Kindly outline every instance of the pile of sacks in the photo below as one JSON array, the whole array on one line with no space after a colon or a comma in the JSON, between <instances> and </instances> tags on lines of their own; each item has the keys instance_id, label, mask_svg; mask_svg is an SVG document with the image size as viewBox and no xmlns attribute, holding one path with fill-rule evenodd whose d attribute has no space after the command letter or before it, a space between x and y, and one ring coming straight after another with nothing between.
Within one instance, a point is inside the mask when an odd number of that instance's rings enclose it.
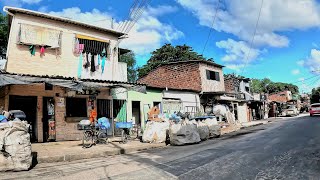
<instances>
[{"instance_id":1,"label":"pile of sacks","mask_svg":"<svg viewBox=\"0 0 320 180\"><path fill-rule=\"evenodd\" d=\"M26 122L18 121L12 121L5 123L0 123L0 150L1 148L0 155L0 171L16 171L27 170L31 167L32 161L31 149L30 136L28 132L28 125Z\"/></svg>"},{"instance_id":2,"label":"pile of sacks","mask_svg":"<svg viewBox=\"0 0 320 180\"><path fill-rule=\"evenodd\" d=\"M143 142L151 143L155 142L156 143L162 143L166 141L167 133L167 132L169 129L170 123L167 121L162 122L152 121L148 121L142 137Z\"/></svg>"},{"instance_id":3,"label":"pile of sacks","mask_svg":"<svg viewBox=\"0 0 320 180\"><path fill-rule=\"evenodd\" d=\"M154 143L152 142L161 143L165 142L169 136L171 145L181 145L198 143L207 139L215 137L219 137L221 133L221 128L216 119L214 118L196 121L196 120L189 121L188 119L182 120L178 122L174 121L169 122L169 121L160 122L152 121L147 122L142 138L143 142Z\"/></svg>"},{"instance_id":4,"label":"pile of sacks","mask_svg":"<svg viewBox=\"0 0 320 180\"><path fill-rule=\"evenodd\" d=\"M173 145L180 145L197 143L214 137L219 137L221 133L221 128L220 126L215 118L210 118L212 119L208 119L201 121L191 120L193 121L185 120L180 123L171 125L169 130L170 140L170 144Z\"/></svg>"}]
</instances>

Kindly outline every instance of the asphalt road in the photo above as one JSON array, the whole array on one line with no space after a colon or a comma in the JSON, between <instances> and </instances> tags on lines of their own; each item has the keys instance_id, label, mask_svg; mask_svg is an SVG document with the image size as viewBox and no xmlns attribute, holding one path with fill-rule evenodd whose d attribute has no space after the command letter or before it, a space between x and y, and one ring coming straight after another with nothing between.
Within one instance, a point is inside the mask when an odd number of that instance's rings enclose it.
<instances>
[{"instance_id":1,"label":"asphalt road","mask_svg":"<svg viewBox=\"0 0 320 180\"><path fill-rule=\"evenodd\" d=\"M320 179L320 117L305 117L291 118L277 121L268 124L245 129L235 133L216 139L210 140L194 145L175 147L170 147L129 154L110 157L65 163L45 164L40 164L31 170L26 172L8 172L0 174L0 179L75 179L79 180L92 179L154 179L158 180L163 179L233 179L237 180L246 179Z\"/></svg>"}]
</instances>

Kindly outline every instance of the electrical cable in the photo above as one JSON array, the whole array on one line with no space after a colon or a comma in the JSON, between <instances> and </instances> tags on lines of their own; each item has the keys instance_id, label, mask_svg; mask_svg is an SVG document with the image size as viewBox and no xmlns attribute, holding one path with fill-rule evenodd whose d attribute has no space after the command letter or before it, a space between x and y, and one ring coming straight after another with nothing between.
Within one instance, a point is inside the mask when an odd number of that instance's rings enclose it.
<instances>
[{"instance_id":1,"label":"electrical cable","mask_svg":"<svg viewBox=\"0 0 320 180\"><path fill-rule=\"evenodd\" d=\"M220 2L220 0L218 0L218 2L215 13L213 18L212 25L210 27L209 33L203 49L201 54L202 56L206 48L208 42L210 38L211 32L212 34L213 27L215 23L216 18L218 13Z\"/></svg>"},{"instance_id":2,"label":"electrical cable","mask_svg":"<svg viewBox=\"0 0 320 180\"><path fill-rule=\"evenodd\" d=\"M263 3L264 0L261 0L261 3L259 12L255 28L254 33L252 37L252 38L248 52L245 60L245 64L243 68L242 69L241 74L243 73L246 66L248 65L249 61L250 52L252 48L254 40L258 26L261 14Z\"/></svg>"}]
</instances>

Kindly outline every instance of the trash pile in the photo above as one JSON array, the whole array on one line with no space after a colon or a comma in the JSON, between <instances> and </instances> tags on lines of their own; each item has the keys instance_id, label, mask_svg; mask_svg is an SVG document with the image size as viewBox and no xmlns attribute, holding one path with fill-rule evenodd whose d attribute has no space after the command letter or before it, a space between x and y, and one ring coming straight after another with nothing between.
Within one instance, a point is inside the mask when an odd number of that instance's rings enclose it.
<instances>
[{"instance_id":1,"label":"trash pile","mask_svg":"<svg viewBox=\"0 0 320 180\"><path fill-rule=\"evenodd\" d=\"M198 143L214 137L219 137L221 133L221 128L216 119L215 116L207 116L199 118L200 119L194 118L192 121L184 117L178 116L178 114L173 114L169 115L163 114L156 114L156 120L149 120L146 125L142 138L142 142L153 143L162 143L169 139L171 145L182 145Z\"/></svg>"},{"instance_id":2,"label":"trash pile","mask_svg":"<svg viewBox=\"0 0 320 180\"><path fill-rule=\"evenodd\" d=\"M155 142L156 143L162 143L166 141L167 133L168 130L170 125L168 121L163 122L149 121L148 123L147 121L146 127L143 134L142 138L143 142L151 143Z\"/></svg>"},{"instance_id":3,"label":"trash pile","mask_svg":"<svg viewBox=\"0 0 320 180\"><path fill-rule=\"evenodd\" d=\"M0 171L18 171L27 170L31 167L32 163L31 145L30 140L30 135L28 132L29 126L25 121L21 121L15 120L17 121L11 121L4 123L0 123L0 150L1 148L0 155Z\"/></svg>"}]
</instances>

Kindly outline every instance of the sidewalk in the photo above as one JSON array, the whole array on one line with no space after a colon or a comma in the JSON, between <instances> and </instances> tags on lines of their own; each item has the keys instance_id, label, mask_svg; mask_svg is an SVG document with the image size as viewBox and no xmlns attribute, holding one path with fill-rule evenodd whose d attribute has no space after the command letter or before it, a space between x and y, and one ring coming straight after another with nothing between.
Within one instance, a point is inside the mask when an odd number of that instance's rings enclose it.
<instances>
[{"instance_id":1,"label":"sidewalk","mask_svg":"<svg viewBox=\"0 0 320 180\"><path fill-rule=\"evenodd\" d=\"M51 142L49 143L36 143L32 144L32 149L35 160L36 158L36 163L47 163L68 161L72 161L76 160L94 158L107 156L114 155L124 154L136 151L155 148L164 147L166 146L165 143L158 144L142 143L138 140L132 140L125 144L121 144L118 142L109 142L109 144L99 144L94 146L90 148L82 148L82 142L80 141Z\"/></svg>"},{"instance_id":2,"label":"sidewalk","mask_svg":"<svg viewBox=\"0 0 320 180\"><path fill-rule=\"evenodd\" d=\"M249 122L241 123L241 129L244 128L255 126L266 124L271 120L266 119L264 120L257 120Z\"/></svg>"},{"instance_id":3,"label":"sidewalk","mask_svg":"<svg viewBox=\"0 0 320 180\"><path fill-rule=\"evenodd\" d=\"M165 143L142 143L138 140L131 140L126 144L122 144L117 141L117 137L113 139L110 139L114 142L109 142L109 144L99 144L90 148L82 148L82 141L72 141L58 142L40 143L36 143L32 144L32 149L34 157L35 163L47 163L58 162L71 161L83 159L87 159L114 155L125 154L136 151L144 150L148 149L166 147ZM269 119L265 120L261 120L244 123L236 125L228 125L221 129L221 135L230 134L228 133L236 132L244 128L260 125L268 123Z\"/></svg>"}]
</instances>

